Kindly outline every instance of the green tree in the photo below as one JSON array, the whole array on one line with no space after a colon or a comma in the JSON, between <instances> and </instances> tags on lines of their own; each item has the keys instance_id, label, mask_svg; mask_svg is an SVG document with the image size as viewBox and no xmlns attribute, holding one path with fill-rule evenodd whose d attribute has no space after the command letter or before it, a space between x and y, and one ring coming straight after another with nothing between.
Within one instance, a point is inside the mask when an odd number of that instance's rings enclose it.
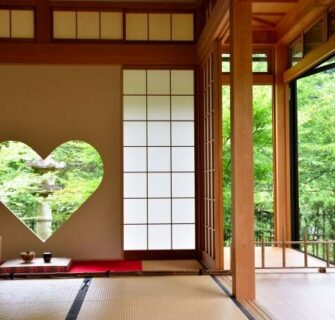
<instances>
[{"instance_id":1,"label":"green tree","mask_svg":"<svg viewBox=\"0 0 335 320\"><path fill-rule=\"evenodd\" d=\"M253 86L253 129L254 151L254 191L255 213L255 235L258 239L263 236L269 238L273 238L273 154L272 131L272 86ZM224 214L224 232L225 244L229 246L231 239L231 141L230 128L230 86L223 86L222 91L223 107L222 111L223 153Z\"/></svg>"}]
</instances>

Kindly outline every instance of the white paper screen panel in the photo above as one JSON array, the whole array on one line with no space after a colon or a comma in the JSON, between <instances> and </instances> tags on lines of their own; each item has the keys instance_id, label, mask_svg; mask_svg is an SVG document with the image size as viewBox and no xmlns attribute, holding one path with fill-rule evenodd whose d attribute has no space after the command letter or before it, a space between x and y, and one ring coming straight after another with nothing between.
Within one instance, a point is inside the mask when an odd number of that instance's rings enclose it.
<instances>
[{"instance_id":1,"label":"white paper screen panel","mask_svg":"<svg viewBox=\"0 0 335 320\"><path fill-rule=\"evenodd\" d=\"M125 147L124 150L124 171L127 172L146 172L147 168L147 155L146 148L144 147Z\"/></svg>"},{"instance_id":2,"label":"white paper screen panel","mask_svg":"<svg viewBox=\"0 0 335 320\"><path fill-rule=\"evenodd\" d=\"M53 38L56 39L103 40L123 40L123 12L110 12L88 11L53 11Z\"/></svg>"},{"instance_id":3,"label":"white paper screen panel","mask_svg":"<svg viewBox=\"0 0 335 320\"><path fill-rule=\"evenodd\" d=\"M106 40L119 40L123 39L123 13L121 12L101 12L100 14L101 32L101 39Z\"/></svg>"},{"instance_id":4,"label":"white paper screen panel","mask_svg":"<svg viewBox=\"0 0 335 320\"><path fill-rule=\"evenodd\" d=\"M34 10L20 10L0 9L0 38L26 39L34 39L35 35Z\"/></svg>"},{"instance_id":5,"label":"white paper screen panel","mask_svg":"<svg viewBox=\"0 0 335 320\"><path fill-rule=\"evenodd\" d=\"M10 10L0 10L0 38L10 38Z\"/></svg>"},{"instance_id":6,"label":"white paper screen panel","mask_svg":"<svg viewBox=\"0 0 335 320\"><path fill-rule=\"evenodd\" d=\"M54 12L53 13L53 35L54 39L76 39L76 12L72 11L56 11Z\"/></svg>"},{"instance_id":7,"label":"white paper screen panel","mask_svg":"<svg viewBox=\"0 0 335 320\"><path fill-rule=\"evenodd\" d=\"M147 222L147 201L144 199L125 199L124 202L124 223L127 224L146 224Z\"/></svg>"},{"instance_id":8,"label":"white paper screen panel","mask_svg":"<svg viewBox=\"0 0 335 320\"><path fill-rule=\"evenodd\" d=\"M11 37L14 38L18 38L33 39L34 37L34 12L31 10L11 10Z\"/></svg>"},{"instance_id":9,"label":"white paper screen panel","mask_svg":"<svg viewBox=\"0 0 335 320\"><path fill-rule=\"evenodd\" d=\"M146 96L124 96L123 100L124 106L124 120L146 120Z\"/></svg>"},{"instance_id":10,"label":"white paper screen panel","mask_svg":"<svg viewBox=\"0 0 335 320\"><path fill-rule=\"evenodd\" d=\"M99 12L77 12L77 39L99 39L100 37L100 19Z\"/></svg>"},{"instance_id":11,"label":"white paper screen panel","mask_svg":"<svg viewBox=\"0 0 335 320\"><path fill-rule=\"evenodd\" d=\"M149 199L148 202L148 220L149 224L152 223L171 223L171 203L170 199Z\"/></svg>"},{"instance_id":12,"label":"white paper screen panel","mask_svg":"<svg viewBox=\"0 0 335 320\"><path fill-rule=\"evenodd\" d=\"M132 248L132 250L146 250L147 248L147 225L124 225L124 247L127 248Z\"/></svg>"},{"instance_id":13,"label":"white paper screen panel","mask_svg":"<svg viewBox=\"0 0 335 320\"><path fill-rule=\"evenodd\" d=\"M194 70L129 70L123 71L124 133L124 214L125 233L124 238L125 250L172 250L195 249L195 171L194 148ZM131 232L139 232L140 245L132 239L137 235L127 235ZM125 227L134 225L144 227L130 229ZM135 205L139 206L137 211ZM146 241L143 249L144 240Z\"/></svg>"},{"instance_id":14,"label":"white paper screen panel","mask_svg":"<svg viewBox=\"0 0 335 320\"><path fill-rule=\"evenodd\" d=\"M170 120L170 96L148 96L148 120Z\"/></svg>"},{"instance_id":15,"label":"white paper screen panel","mask_svg":"<svg viewBox=\"0 0 335 320\"><path fill-rule=\"evenodd\" d=\"M164 250L171 249L171 225L150 225L148 226L149 230L148 235L149 250Z\"/></svg>"},{"instance_id":16,"label":"white paper screen panel","mask_svg":"<svg viewBox=\"0 0 335 320\"><path fill-rule=\"evenodd\" d=\"M194 19L193 14L172 14L172 40L175 41L193 41L194 39Z\"/></svg>"},{"instance_id":17,"label":"white paper screen panel","mask_svg":"<svg viewBox=\"0 0 335 320\"><path fill-rule=\"evenodd\" d=\"M127 13L126 16L126 40L137 41L141 41L148 40L148 14L144 13Z\"/></svg>"},{"instance_id":18,"label":"white paper screen panel","mask_svg":"<svg viewBox=\"0 0 335 320\"><path fill-rule=\"evenodd\" d=\"M151 172L170 172L171 168L171 148L169 147L149 147L148 150L148 171Z\"/></svg>"},{"instance_id":19,"label":"white paper screen panel","mask_svg":"<svg viewBox=\"0 0 335 320\"><path fill-rule=\"evenodd\" d=\"M158 13L136 12L108 11L99 11L95 10L87 11L79 11L73 10L71 11L53 10L53 39L94 40L114 40L137 41L161 41L165 42L172 41L194 41L194 13ZM7 34L3 28L2 34ZM125 24L122 20L125 19Z\"/></svg>"},{"instance_id":20,"label":"white paper screen panel","mask_svg":"<svg viewBox=\"0 0 335 320\"><path fill-rule=\"evenodd\" d=\"M171 15L169 14L149 14L149 40L152 41L167 41L171 40Z\"/></svg>"}]
</instances>

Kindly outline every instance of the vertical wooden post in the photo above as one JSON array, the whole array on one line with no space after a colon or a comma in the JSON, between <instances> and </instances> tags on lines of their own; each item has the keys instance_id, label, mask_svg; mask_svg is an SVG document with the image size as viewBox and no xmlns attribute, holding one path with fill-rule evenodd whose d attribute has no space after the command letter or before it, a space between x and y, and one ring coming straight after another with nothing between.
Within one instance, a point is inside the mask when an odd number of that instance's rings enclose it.
<instances>
[{"instance_id":1,"label":"vertical wooden post","mask_svg":"<svg viewBox=\"0 0 335 320\"><path fill-rule=\"evenodd\" d=\"M252 100L252 32L251 28L252 0L230 0L231 69L231 125L232 147L232 224L233 294L238 300L255 298L255 264L254 241L254 208L253 199L254 195L253 178L253 123Z\"/></svg>"},{"instance_id":2,"label":"vertical wooden post","mask_svg":"<svg viewBox=\"0 0 335 320\"><path fill-rule=\"evenodd\" d=\"M286 266L286 253L285 248L286 250L285 246L286 248L285 237L285 228L283 228L282 246L282 260L283 264L282 265L284 269Z\"/></svg>"},{"instance_id":3,"label":"vertical wooden post","mask_svg":"<svg viewBox=\"0 0 335 320\"><path fill-rule=\"evenodd\" d=\"M284 234L280 232L284 230L291 231L290 206L290 190L289 145L288 96L288 85L283 82L283 74L287 67L287 47L281 43L276 46L275 57L275 79L274 94L275 98L274 111L274 209L275 241L281 241L284 236ZM290 232L286 232L285 236L285 240L291 240Z\"/></svg>"},{"instance_id":4,"label":"vertical wooden post","mask_svg":"<svg viewBox=\"0 0 335 320\"><path fill-rule=\"evenodd\" d=\"M327 267L330 267L330 244L329 240L327 240L326 245L326 255Z\"/></svg>"},{"instance_id":5,"label":"vertical wooden post","mask_svg":"<svg viewBox=\"0 0 335 320\"><path fill-rule=\"evenodd\" d=\"M214 178L214 206L215 219L214 223L215 231L215 266L217 270L224 270L224 240L223 233L224 235L223 190L222 165L222 96L221 73L221 57L220 42L216 40L213 44L213 91L214 125L214 171L215 169Z\"/></svg>"},{"instance_id":6,"label":"vertical wooden post","mask_svg":"<svg viewBox=\"0 0 335 320\"><path fill-rule=\"evenodd\" d=\"M262 236L261 241L261 258L262 268L265 268L265 247L264 240L264 236Z\"/></svg>"},{"instance_id":7,"label":"vertical wooden post","mask_svg":"<svg viewBox=\"0 0 335 320\"><path fill-rule=\"evenodd\" d=\"M48 2L48 0L37 0L35 26L36 38L37 42L42 43L46 43L50 41L50 32L51 28L50 21L50 8Z\"/></svg>"},{"instance_id":8,"label":"vertical wooden post","mask_svg":"<svg viewBox=\"0 0 335 320\"><path fill-rule=\"evenodd\" d=\"M304 235L304 267L307 268L308 266L308 257L307 250L308 252L307 243L307 233L305 230Z\"/></svg>"}]
</instances>

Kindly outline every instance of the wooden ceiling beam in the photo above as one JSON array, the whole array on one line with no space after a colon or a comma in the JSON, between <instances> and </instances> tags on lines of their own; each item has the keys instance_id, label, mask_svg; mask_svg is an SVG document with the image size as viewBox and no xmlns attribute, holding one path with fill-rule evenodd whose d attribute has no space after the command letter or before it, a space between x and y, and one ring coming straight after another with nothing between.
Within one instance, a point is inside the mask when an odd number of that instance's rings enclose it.
<instances>
[{"instance_id":1,"label":"wooden ceiling beam","mask_svg":"<svg viewBox=\"0 0 335 320\"><path fill-rule=\"evenodd\" d=\"M177 45L171 44L104 44L80 43L62 43L40 44L31 42L23 43L11 43L5 42L0 44L0 63L55 64L124 64L133 65L137 64L164 65L196 65L196 57L195 53L196 47L194 44L181 44Z\"/></svg>"},{"instance_id":2,"label":"wooden ceiling beam","mask_svg":"<svg viewBox=\"0 0 335 320\"><path fill-rule=\"evenodd\" d=\"M275 28L276 24L269 21L268 20L253 16L252 19L254 21L262 24L266 26L271 28Z\"/></svg>"},{"instance_id":3,"label":"wooden ceiling beam","mask_svg":"<svg viewBox=\"0 0 335 320\"><path fill-rule=\"evenodd\" d=\"M284 18L279 22L276 28L277 37L278 43L288 44L301 34L305 29L321 16L326 9L331 6L335 4L335 0L305 0L300 2L288 12Z\"/></svg>"},{"instance_id":4,"label":"wooden ceiling beam","mask_svg":"<svg viewBox=\"0 0 335 320\"><path fill-rule=\"evenodd\" d=\"M224 28L227 24L229 19L229 0L217 0L210 16L200 36L197 46L197 53L198 61L201 61L206 55L209 50L211 45L214 40L218 39Z\"/></svg>"},{"instance_id":5,"label":"wooden ceiling beam","mask_svg":"<svg viewBox=\"0 0 335 320\"><path fill-rule=\"evenodd\" d=\"M253 12L253 16L262 16L267 17L265 16L272 17L281 17L285 16L285 13L283 12Z\"/></svg>"},{"instance_id":6,"label":"wooden ceiling beam","mask_svg":"<svg viewBox=\"0 0 335 320\"><path fill-rule=\"evenodd\" d=\"M298 3L298 0L254 0L251 2L256 3L260 3L273 4L280 3L278 4L287 3Z\"/></svg>"}]
</instances>

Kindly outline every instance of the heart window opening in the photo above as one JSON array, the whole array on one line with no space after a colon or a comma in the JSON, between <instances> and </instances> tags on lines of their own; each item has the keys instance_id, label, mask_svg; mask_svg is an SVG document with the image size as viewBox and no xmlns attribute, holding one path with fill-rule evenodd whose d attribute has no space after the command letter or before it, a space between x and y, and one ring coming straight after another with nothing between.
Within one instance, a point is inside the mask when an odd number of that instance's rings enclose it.
<instances>
[{"instance_id":1,"label":"heart window opening","mask_svg":"<svg viewBox=\"0 0 335 320\"><path fill-rule=\"evenodd\" d=\"M98 188L102 181L104 171L102 158L96 149L86 142L76 140L66 142L55 149L46 159L42 159L37 153L24 143L15 141L8 141L0 143L0 201L43 242L47 240L61 227Z\"/></svg>"}]
</instances>

